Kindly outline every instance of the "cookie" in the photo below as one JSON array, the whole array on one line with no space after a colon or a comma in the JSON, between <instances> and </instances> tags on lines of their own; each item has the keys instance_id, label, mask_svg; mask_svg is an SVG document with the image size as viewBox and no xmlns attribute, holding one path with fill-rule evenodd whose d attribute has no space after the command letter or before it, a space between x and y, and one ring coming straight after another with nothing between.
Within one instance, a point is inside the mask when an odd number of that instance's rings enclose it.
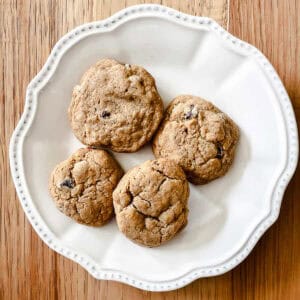
<instances>
[{"instance_id":1,"label":"cookie","mask_svg":"<svg viewBox=\"0 0 300 300\"><path fill-rule=\"evenodd\" d=\"M157 133L154 138L152 147L156 158L169 158L175 160L184 170L189 181L195 184L204 184L225 174L232 163L237 142L239 138L239 132L238 128L230 118L211 103L198 97L187 95L183 95L175 98L168 107L163 121Z\"/></svg>"},{"instance_id":2,"label":"cookie","mask_svg":"<svg viewBox=\"0 0 300 300\"><path fill-rule=\"evenodd\" d=\"M49 187L50 193L54 200L59 210L79 223L94 226L100 226L107 222L113 215L113 208L112 193L123 173L122 169L113 158L105 150L89 149L80 149L73 154L66 160L57 165L53 171L50 178Z\"/></svg>"},{"instance_id":3,"label":"cookie","mask_svg":"<svg viewBox=\"0 0 300 300\"><path fill-rule=\"evenodd\" d=\"M189 193L189 187L184 173L180 167L173 161L165 159L149 160L127 172L123 177L116 188L113 193L113 199L117 222L119 229L126 237L139 244L151 247L155 247L171 239L187 224L188 210L187 205Z\"/></svg>"},{"instance_id":4,"label":"cookie","mask_svg":"<svg viewBox=\"0 0 300 300\"><path fill-rule=\"evenodd\" d=\"M154 78L143 68L135 65L122 64L112 59L102 59L90 68L83 76L79 85L74 86L71 103L68 112L71 126L75 135L83 144L91 146L103 146L111 149L117 152L135 152L151 139L161 120L163 113L163 103L157 91Z\"/></svg>"}]
</instances>

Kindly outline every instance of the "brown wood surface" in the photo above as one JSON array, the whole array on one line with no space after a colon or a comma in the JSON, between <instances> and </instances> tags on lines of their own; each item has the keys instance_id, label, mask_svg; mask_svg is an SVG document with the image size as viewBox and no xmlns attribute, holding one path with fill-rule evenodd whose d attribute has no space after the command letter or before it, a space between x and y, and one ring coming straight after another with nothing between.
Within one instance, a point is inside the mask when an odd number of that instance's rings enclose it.
<instances>
[{"instance_id":1,"label":"brown wood surface","mask_svg":"<svg viewBox=\"0 0 300 300\"><path fill-rule=\"evenodd\" d=\"M39 1L35 0L0 0L0 177L1 224L0 239L0 299L223 299L300 299L300 170L298 169L285 194L279 219L263 237L248 258L239 266L232 271L218 277L198 280L186 287L173 292L159 293L145 292L116 282L98 281L91 277L82 267L50 250L37 236L26 219L15 193L8 165L8 143L13 130L23 110L25 90L29 81L40 70L56 40L76 25L106 17L130 4L144 3L144 1L126 0L120 1L96 0L92 1L74 0ZM187 13L212 17L231 32L261 49L274 65L283 81L293 102L298 120L300 119L300 0L196 0L190 1L166 0L164 1L147 1L167 5Z\"/></svg>"}]
</instances>

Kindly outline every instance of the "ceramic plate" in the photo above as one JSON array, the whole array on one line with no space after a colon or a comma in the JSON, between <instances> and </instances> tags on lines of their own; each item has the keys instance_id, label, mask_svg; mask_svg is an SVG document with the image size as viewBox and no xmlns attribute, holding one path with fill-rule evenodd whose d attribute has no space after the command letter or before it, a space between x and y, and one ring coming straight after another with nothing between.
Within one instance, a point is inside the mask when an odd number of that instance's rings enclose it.
<instances>
[{"instance_id":1,"label":"ceramic plate","mask_svg":"<svg viewBox=\"0 0 300 300\"><path fill-rule=\"evenodd\" d=\"M142 5L128 8L103 21L86 24L74 29L59 40L52 51L44 67L28 86L24 111L12 137L10 147L10 159L12 174L20 201L29 220L40 237L49 247L80 264L96 278L120 281L145 290L161 291L179 288L198 278L221 274L233 268L245 258L268 227L277 219L284 191L296 167L298 152L298 139L294 113L288 96L277 74L266 58L254 47L232 36L211 19L186 15L166 7L155 5ZM67 112L72 90L86 69L100 59L107 57L143 66L150 71L156 80L158 88L166 106L173 97L180 94L193 94L208 99L229 115L239 126L241 135L233 166L225 176L204 186L191 185L189 222L186 228L171 241L160 247L151 249L138 246L125 238L118 230L114 220L102 228L93 228L76 223L58 211L49 195L47 186L49 175L54 166L82 146L72 133L67 117ZM138 152L131 154L115 154L125 170L154 157L149 145Z\"/></svg>"}]
</instances>

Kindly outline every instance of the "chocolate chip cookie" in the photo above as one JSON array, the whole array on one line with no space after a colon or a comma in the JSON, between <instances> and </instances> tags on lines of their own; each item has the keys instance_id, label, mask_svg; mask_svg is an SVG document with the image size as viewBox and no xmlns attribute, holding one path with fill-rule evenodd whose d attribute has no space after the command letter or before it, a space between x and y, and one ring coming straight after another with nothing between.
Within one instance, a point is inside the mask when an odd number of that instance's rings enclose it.
<instances>
[{"instance_id":1,"label":"chocolate chip cookie","mask_svg":"<svg viewBox=\"0 0 300 300\"><path fill-rule=\"evenodd\" d=\"M105 150L87 149L80 149L73 154L66 160L57 165L53 171L50 178L49 187L50 193L54 200L59 210L79 223L94 226L100 226L107 222L113 215L113 208L112 193L123 173L122 169L113 158Z\"/></svg>"},{"instance_id":2,"label":"chocolate chip cookie","mask_svg":"<svg viewBox=\"0 0 300 300\"><path fill-rule=\"evenodd\" d=\"M174 237L187 223L188 210L187 205L189 193L189 187L184 173L180 167L173 161L165 159L160 159L145 162L127 172L121 180L113 193L113 199L117 222L120 231L133 241L142 245L151 247L158 246Z\"/></svg>"},{"instance_id":3,"label":"chocolate chip cookie","mask_svg":"<svg viewBox=\"0 0 300 300\"><path fill-rule=\"evenodd\" d=\"M153 141L153 152L157 158L169 158L175 160L184 170L189 181L195 184L204 184L225 174L232 163L237 142L239 138L239 132L238 128L230 118L211 103L198 97L187 95L183 95L175 98L168 107L163 121Z\"/></svg>"},{"instance_id":4,"label":"chocolate chip cookie","mask_svg":"<svg viewBox=\"0 0 300 300\"><path fill-rule=\"evenodd\" d=\"M107 147L117 152L132 152L136 151L151 139L161 120L163 113L163 104L156 88L155 82L152 76L142 67L135 65L123 64L111 59L102 59L90 68L83 76L79 85L76 85L73 90L72 99L69 109L69 119L74 133L79 140L84 144L91 146L102 146Z\"/></svg>"}]
</instances>

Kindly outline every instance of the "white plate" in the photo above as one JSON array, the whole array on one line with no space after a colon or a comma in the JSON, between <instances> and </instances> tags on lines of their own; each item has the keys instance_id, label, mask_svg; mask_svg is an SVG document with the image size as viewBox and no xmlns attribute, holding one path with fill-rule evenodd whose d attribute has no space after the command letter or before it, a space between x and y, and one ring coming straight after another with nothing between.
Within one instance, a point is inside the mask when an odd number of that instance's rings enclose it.
<instances>
[{"instance_id":1,"label":"white plate","mask_svg":"<svg viewBox=\"0 0 300 300\"><path fill-rule=\"evenodd\" d=\"M80 26L63 37L55 46L44 67L28 86L24 113L12 137L10 147L10 159L12 174L21 203L28 218L40 237L49 247L80 264L96 278L117 280L142 289L159 291L179 288L198 278L221 274L233 268L246 257L267 228L277 219L283 194L296 166L298 154L298 140L295 118L289 98L278 76L269 62L256 48L232 36L211 19L189 16L163 6L153 5L142 5L128 8L105 20ZM156 80L159 91L166 105L176 95L187 93L207 98L234 119L240 128L241 136L233 166L225 176L204 186L191 186L189 225L174 239L161 247L151 249L141 247L127 240L117 229L115 220L101 228L93 228L77 224L57 210L49 195L47 187L49 174L55 165L81 146L72 133L66 116L72 89L87 68L103 57L110 57L124 62L142 65L152 73ZM135 154L115 154L125 170L153 157L149 145Z\"/></svg>"}]
</instances>

